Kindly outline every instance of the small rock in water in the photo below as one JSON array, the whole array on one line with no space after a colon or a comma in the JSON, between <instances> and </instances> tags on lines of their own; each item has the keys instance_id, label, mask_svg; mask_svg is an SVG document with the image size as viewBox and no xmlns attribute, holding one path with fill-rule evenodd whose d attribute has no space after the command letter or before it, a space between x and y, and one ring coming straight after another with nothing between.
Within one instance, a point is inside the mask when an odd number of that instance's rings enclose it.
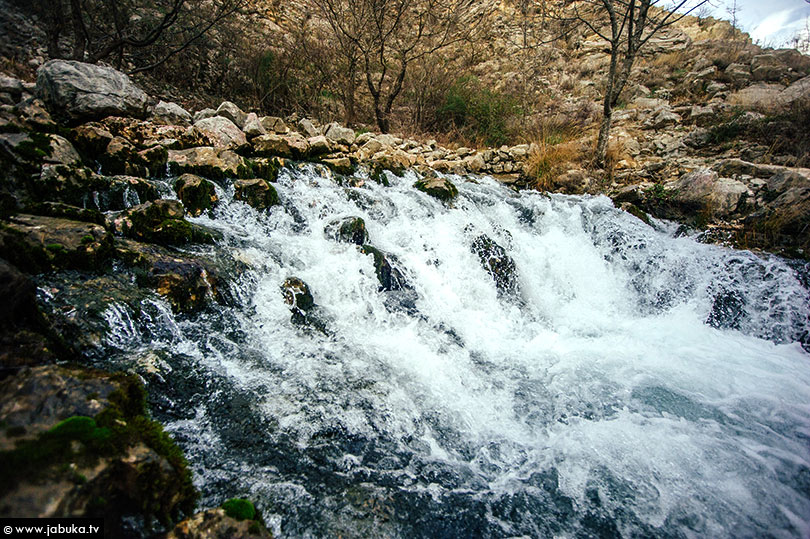
<instances>
[{"instance_id":1,"label":"small rock in water","mask_svg":"<svg viewBox=\"0 0 810 539\"><path fill-rule=\"evenodd\" d=\"M348 243L353 243L359 246L363 246L368 241L368 235L364 220L359 217L345 217L347 218L337 219L332 221L325 226L324 232L329 238L339 242Z\"/></svg>"}]
</instances>

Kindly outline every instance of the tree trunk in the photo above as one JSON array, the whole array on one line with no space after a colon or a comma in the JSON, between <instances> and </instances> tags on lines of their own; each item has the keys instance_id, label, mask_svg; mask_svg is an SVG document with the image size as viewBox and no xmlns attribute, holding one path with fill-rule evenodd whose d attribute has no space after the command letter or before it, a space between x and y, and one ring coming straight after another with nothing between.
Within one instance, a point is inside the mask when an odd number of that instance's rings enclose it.
<instances>
[{"instance_id":1,"label":"tree trunk","mask_svg":"<svg viewBox=\"0 0 810 539\"><path fill-rule=\"evenodd\" d=\"M70 0L71 11L71 15L73 26L73 50L72 59L79 61L84 61L87 43L86 35L81 6L79 0Z\"/></svg>"},{"instance_id":2,"label":"tree trunk","mask_svg":"<svg viewBox=\"0 0 810 539\"><path fill-rule=\"evenodd\" d=\"M61 0L48 0L40 4L44 12L44 19L46 20L47 52L49 58L55 59L62 58L62 52L59 42L63 28L63 13Z\"/></svg>"}]
</instances>

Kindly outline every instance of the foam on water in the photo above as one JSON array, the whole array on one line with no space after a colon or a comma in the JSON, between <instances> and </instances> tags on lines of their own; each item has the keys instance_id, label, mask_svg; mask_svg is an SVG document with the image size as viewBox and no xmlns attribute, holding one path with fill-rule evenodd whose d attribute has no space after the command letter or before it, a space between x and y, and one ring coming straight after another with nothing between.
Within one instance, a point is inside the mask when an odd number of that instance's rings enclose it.
<instances>
[{"instance_id":1,"label":"foam on water","mask_svg":"<svg viewBox=\"0 0 810 539\"><path fill-rule=\"evenodd\" d=\"M783 261L675 238L615 209L607 198L515 194L492 180L453 177L461 194L451 209L412 188L413 172L385 187L369 181L361 188L342 188L329 173L313 166L283 169L277 186L284 205L260 214L221 190L222 206L198 221L224 233L223 246L251 268L234 285L235 306L216 308L191 319L171 320L174 330L152 334L151 346L171 350L172 381L151 386L157 410L189 454L205 504L215 504L232 495L254 496L280 536L604 536L651 534L661 536L807 536L810 525L810 358L798 342L806 342L810 300L795 271ZM405 293L379 291L372 259L353 245L333 242L322 231L330 219L358 215L365 220L372 245L396 258L414 291ZM502 297L470 246L483 233L507 250L518 268L518 297ZM279 287L291 275L307 282L330 331L328 336L293 325ZM112 338L131 344L134 324L124 312L111 311Z\"/></svg>"}]
</instances>

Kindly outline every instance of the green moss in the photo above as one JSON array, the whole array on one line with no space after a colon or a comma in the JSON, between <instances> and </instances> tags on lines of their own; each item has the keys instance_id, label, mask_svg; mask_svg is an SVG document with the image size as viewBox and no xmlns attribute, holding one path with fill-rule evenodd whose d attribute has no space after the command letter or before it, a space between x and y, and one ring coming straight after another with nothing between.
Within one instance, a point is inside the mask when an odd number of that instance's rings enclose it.
<instances>
[{"instance_id":1,"label":"green moss","mask_svg":"<svg viewBox=\"0 0 810 539\"><path fill-rule=\"evenodd\" d=\"M283 167L277 158L269 159L245 159L244 165L240 166L237 172L238 177L244 179L260 178L269 181L276 181L280 170Z\"/></svg>"},{"instance_id":2,"label":"green moss","mask_svg":"<svg viewBox=\"0 0 810 539\"><path fill-rule=\"evenodd\" d=\"M221 507L229 517L233 518L240 521L245 520L253 520L257 514L253 503L246 499L236 498L232 498L223 503Z\"/></svg>"},{"instance_id":3,"label":"green moss","mask_svg":"<svg viewBox=\"0 0 810 539\"><path fill-rule=\"evenodd\" d=\"M162 243L177 245L181 245L190 242L192 238L192 227L190 223L182 219L167 219L155 228L153 235L154 239Z\"/></svg>"},{"instance_id":4,"label":"green moss","mask_svg":"<svg viewBox=\"0 0 810 539\"><path fill-rule=\"evenodd\" d=\"M385 173L385 169L379 164L375 163L372 166L369 172L369 176L371 180L379 184L389 187L389 181Z\"/></svg>"},{"instance_id":5,"label":"green moss","mask_svg":"<svg viewBox=\"0 0 810 539\"><path fill-rule=\"evenodd\" d=\"M45 245L45 249L56 254L62 254L66 253L66 249L62 244L56 243L50 243L52 244L47 244Z\"/></svg>"},{"instance_id":6,"label":"green moss","mask_svg":"<svg viewBox=\"0 0 810 539\"><path fill-rule=\"evenodd\" d=\"M427 180L423 179L418 181L414 185L415 188L428 194L444 202L448 202L455 198L458 194L458 190L454 184L448 180L445 179L441 185L429 186Z\"/></svg>"},{"instance_id":7,"label":"green moss","mask_svg":"<svg viewBox=\"0 0 810 539\"><path fill-rule=\"evenodd\" d=\"M28 133L29 140L23 140L17 145L14 151L26 160L37 162L52 154L51 140L49 136L45 134L34 132Z\"/></svg>"}]
</instances>

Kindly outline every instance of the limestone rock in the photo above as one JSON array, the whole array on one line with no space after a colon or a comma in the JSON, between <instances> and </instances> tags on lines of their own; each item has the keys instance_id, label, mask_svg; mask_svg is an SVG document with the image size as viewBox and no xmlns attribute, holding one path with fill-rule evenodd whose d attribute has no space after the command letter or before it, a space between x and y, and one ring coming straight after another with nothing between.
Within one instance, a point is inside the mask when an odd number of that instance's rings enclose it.
<instances>
[{"instance_id":1,"label":"limestone rock","mask_svg":"<svg viewBox=\"0 0 810 539\"><path fill-rule=\"evenodd\" d=\"M44 103L53 116L64 121L75 122L99 119L113 115L140 118L145 116L148 99L147 95L133 84L125 74L109 67L64 60L50 60L41 66L37 73L37 95Z\"/></svg>"},{"instance_id":2,"label":"limestone rock","mask_svg":"<svg viewBox=\"0 0 810 539\"><path fill-rule=\"evenodd\" d=\"M315 127L311 120L304 118L298 122L298 126L299 130L304 136L308 137L314 137L323 134L319 129Z\"/></svg>"},{"instance_id":3,"label":"limestone rock","mask_svg":"<svg viewBox=\"0 0 810 539\"><path fill-rule=\"evenodd\" d=\"M330 141L347 146L351 146L355 139L355 133L353 129L344 127L337 123L332 123L327 126L324 134Z\"/></svg>"},{"instance_id":4,"label":"limestone rock","mask_svg":"<svg viewBox=\"0 0 810 539\"><path fill-rule=\"evenodd\" d=\"M247 114L241 110L238 106L231 102L225 101L217 108L216 113L217 115L228 119L240 129L244 127L247 116Z\"/></svg>"},{"instance_id":5,"label":"limestone rock","mask_svg":"<svg viewBox=\"0 0 810 539\"><path fill-rule=\"evenodd\" d=\"M262 135L267 134L266 130L255 113L249 113L246 118L243 129L244 133L249 137L254 137Z\"/></svg>"},{"instance_id":6,"label":"limestone rock","mask_svg":"<svg viewBox=\"0 0 810 539\"><path fill-rule=\"evenodd\" d=\"M672 199L673 203L680 206L683 211L697 217L704 216L728 217L736 211L739 205L749 194L747 186L739 181L727 178L720 178L717 173L709 169L702 169L687 174L666 186L673 194Z\"/></svg>"},{"instance_id":7,"label":"limestone rock","mask_svg":"<svg viewBox=\"0 0 810 539\"><path fill-rule=\"evenodd\" d=\"M181 174L187 172L215 180L230 178L244 177L247 173L244 159L233 151L209 147L197 147L184 150L168 150L168 164L173 174Z\"/></svg>"},{"instance_id":8,"label":"limestone rock","mask_svg":"<svg viewBox=\"0 0 810 539\"><path fill-rule=\"evenodd\" d=\"M195 122L194 126L207 135L217 148L237 148L247 144L247 139L244 132L228 118L221 116L216 116Z\"/></svg>"},{"instance_id":9,"label":"limestone rock","mask_svg":"<svg viewBox=\"0 0 810 539\"><path fill-rule=\"evenodd\" d=\"M113 238L103 227L96 224L51 217L18 214L0 226L0 255L22 269L36 273L54 268L65 269L97 269L108 259L111 253Z\"/></svg>"},{"instance_id":10,"label":"limestone rock","mask_svg":"<svg viewBox=\"0 0 810 539\"><path fill-rule=\"evenodd\" d=\"M215 508L196 514L178 523L176 527L166 535L164 539L272 539L272 535L255 520L244 520L240 521L226 515L222 508Z\"/></svg>"},{"instance_id":11,"label":"limestone rock","mask_svg":"<svg viewBox=\"0 0 810 539\"><path fill-rule=\"evenodd\" d=\"M161 100L155 107L153 113L152 121L158 124L188 126L192 124L192 118L191 114L178 104L171 102L166 102Z\"/></svg>"},{"instance_id":12,"label":"limestone rock","mask_svg":"<svg viewBox=\"0 0 810 539\"><path fill-rule=\"evenodd\" d=\"M289 130L283 119L278 117L268 116L264 116L260 118L259 117L259 121L267 133L286 134Z\"/></svg>"}]
</instances>

